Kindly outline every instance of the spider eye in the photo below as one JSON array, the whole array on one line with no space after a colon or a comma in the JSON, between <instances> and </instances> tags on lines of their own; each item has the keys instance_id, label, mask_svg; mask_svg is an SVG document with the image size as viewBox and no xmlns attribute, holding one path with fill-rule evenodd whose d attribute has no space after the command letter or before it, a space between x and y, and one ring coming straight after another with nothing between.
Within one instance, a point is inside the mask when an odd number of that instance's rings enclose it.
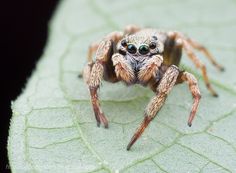
<instances>
[{"instance_id":1,"label":"spider eye","mask_svg":"<svg viewBox=\"0 0 236 173\"><path fill-rule=\"evenodd\" d=\"M139 53L143 55L147 54L149 51L149 47L146 45L141 45L139 48Z\"/></svg>"},{"instance_id":2,"label":"spider eye","mask_svg":"<svg viewBox=\"0 0 236 173\"><path fill-rule=\"evenodd\" d=\"M155 40L158 40L157 36L153 36L151 37Z\"/></svg>"},{"instance_id":3,"label":"spider eye","mask_svg":"<svg viewBox=\"0 0 236 173\"><path fill-rule=\"evenodd\" d=\"M126 40L122 40L121 43L122 46L125 47L127 46L127 44Z\"/></svg>"},{"instance_id":4,"label":"spider eye","mask_svg":"<svg viewBox=\"0 0 236 173\"><path fill-rule=\"evenodd\" d=\"M149 46L151 49L155 49L156 47L156 43L155 42L151 42Z\"/></svg>"},{"instance_id":5,"label":"spider eye","mask_svg":"<svg viewBox=\"0 0 236 173\"><path fill-rule=\"evenodd\" d=\"M137 51L137 49L135 45L131 44L129 44L127 48L128 52L132 54L135 54Z\"/></svg>"}]
</instances>

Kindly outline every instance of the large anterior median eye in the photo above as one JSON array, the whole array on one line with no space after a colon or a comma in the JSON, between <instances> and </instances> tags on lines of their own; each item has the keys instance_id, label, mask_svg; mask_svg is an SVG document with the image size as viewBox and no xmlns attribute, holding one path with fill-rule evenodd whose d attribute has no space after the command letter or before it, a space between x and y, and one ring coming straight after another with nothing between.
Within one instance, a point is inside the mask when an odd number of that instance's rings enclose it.
<instances>
[{"instance_id":1,"label":"large anterior median eye","mask_svg":"<svg viewBox=\"0 0 236 173\"><path fill-rule=\"evenodd\" d=\"M149 51L149 47L146 45L141 45L139 48L139 53L143 55L147 54Z\"/></svg>"},{"instance_id":2,"label":"large anterior median eye","mask_svg":"<svg viewBox=\"0 0 236 173\"><path fill-rule=\"evenodd\" d=\"M127 47L128 52L132 54L135 54L137 51L137 49L135 45L131 44L130 43Z\"/></svg>"}]
</instances>

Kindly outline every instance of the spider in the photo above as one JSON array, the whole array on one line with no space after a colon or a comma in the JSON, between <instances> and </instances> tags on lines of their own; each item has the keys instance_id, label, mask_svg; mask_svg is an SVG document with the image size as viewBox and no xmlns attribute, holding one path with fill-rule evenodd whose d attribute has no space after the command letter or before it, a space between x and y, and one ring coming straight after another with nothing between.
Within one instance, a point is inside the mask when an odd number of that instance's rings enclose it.
<instances>
[{"instance_id":1,"label":"spider","mask_svg":"<svg viewBox=\"0 0 236 173\"><path fill-rule=\"evenodd\" d=\"M217 96L217 94L210 84L205 66L193 52L193 48L203 53L218 70L222 71L225 69L216 62L214 58L204 46L178 32L173 31L165 32L149 28L141 28L135 25L129 25L121 32L116 31L111 33L106 36L98 43L96 42L89 47L88 56L88 62L83 71L83 77L88 86L90 93L92 105L97 123L97 127L103 122L104 127L108 129L108 121L101 108L100 105L97 91L100 85L102 79L114 83L122 81L129 86L135 84L140 84L144 86L149 86L155 94L146 107L143 120L135 132L128 145L126 150L130 150L131 147L143 133L145 129L154 118L163 105L166 99L168 94L175 85L186 82L193 97L193 103L188 122L188 126L191 126L197 110L201 96L196 78L189 72L179 69L179 65L182 53L182 49L192 61L201 71L207 88L213 96ZM95 61L91 58L95 52Z\"/></svg>"}]
</instances>

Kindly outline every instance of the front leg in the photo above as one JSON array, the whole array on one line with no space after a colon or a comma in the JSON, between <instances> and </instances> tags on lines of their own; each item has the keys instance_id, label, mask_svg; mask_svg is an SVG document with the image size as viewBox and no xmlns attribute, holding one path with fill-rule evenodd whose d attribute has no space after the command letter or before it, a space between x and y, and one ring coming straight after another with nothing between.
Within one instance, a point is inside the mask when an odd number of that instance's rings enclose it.
<instances>
[{"instance_id":1,"label":"front leg","mask_svg":"<svg viewBox=\"0 0 236 173\"><path fill-rule=\"evenodd\" d=\"M171 65L166 71L157 88L156 92L156 96L154 96L147 106L145 111L144 118L144 119L140 125L137 129L130 142L127 147L127 150L130 150L131 146L135 143L137 139L141 136L145 129L154 118L159 110L160 110L164 103L168 94L171 90L175 84L178 76L179 74L179 70L175 65Z\"/></svg>"},{"instance_id":2,"label":"front leg","mask_svg":"<svg viewBox=\"0 0 236 173\"><path fill-rule=\"evenodd\" d=\"M105 128L108 128L108 122L106 118L101 109L98 96L97 91L100 86L100 84L104 74L104 66L108 61L110 57L110 53L112 50L112 41L107 39L104 39L100 44L96 53L96 60L94 64L92 64L92 67L88 70L87 75L83 75L88 78L84 80L88 81L87 82L89 89L91 97L91 100L95 116L97 123L98 126L100 126L100 123L103 123Z\"/></svg>"},{"instance_id":3,"label":"front leg","mask_svg":"<svg viewBox=\"0 0 236 173\"><path fill-rule=\"evenodd\" d=\"M133 83L135 79L135 75L131 66L128 62L129 61L125 60L124 56L118 53L117 53L112 56L113 67L114 65L115 67L115 71L116 77L120 80L124 81L127 84L131 84Z\"/></svg>"},{"instance_id":4,"label":"front leg","mask_svg":"<svg viewBox=\"0 0 236 173\"><path fill-rule=\"evenodd\" d=\"M138 74L138 79L144 83L148 82L152 77L156 77L156 76L158 69L161 65L163 61L163 57L159 55L153 55L150 59L146 60L144 65L141 68Z\"/></svg>"}]
</instances>

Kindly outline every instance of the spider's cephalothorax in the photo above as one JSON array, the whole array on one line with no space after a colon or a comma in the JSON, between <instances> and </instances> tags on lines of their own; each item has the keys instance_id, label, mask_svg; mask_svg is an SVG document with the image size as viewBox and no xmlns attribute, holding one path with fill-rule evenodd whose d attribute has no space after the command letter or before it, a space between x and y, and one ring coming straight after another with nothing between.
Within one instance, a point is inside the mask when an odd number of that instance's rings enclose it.
<instances>
[{"instance_id":1,"label":"spider's cephalothorax","mask_svg":"<svg viewBox=\"0 0 236 173\"><path fill-rule=\"evenodd\" d=\"M124 81L125 83L130 84L139 83L145 85L152 79L157 78L159 71L155 68L151 69L150 65L153 63L160 66L163 61L163 55L164 47L161 36L153 30L143 30L135 34L131 35L127 35L117 43L117 52L123 56L123 61L129 65L130 69L127 74L120 75L120 66L116 64L116 60L118 56L114 56L112 59L114 66L115 64L115 69L116 75L119 79ZM148 76L147 77L147 70L152 70L148 72L149 73L154 73ZM127 80L127 75L129 77Z\"/></svg>"},{"instance_id":2,"label":"spider's cephalothorax","mask_svg":"<svg viewBox=\"0 0 236 173\"><path fill-rule=\"evenodd\" d=\"M178 67L181 57L182 49L186 52L188 56L193 62L202 72L204 81L206 86L213 96L217 96L210 83L207 74L205 65L203 64L193 52L193 48L202 52L212 63L215 67L222 71L223 67L218 64L210 53L202 45L178 32L163 32L153 29L141 29L133 24L125 28L124 32L113 32L107 35L101 42L92 44L89 49L88 56L88 64L84 69L83 76L89 88L93 108L98 127L102 122L107 129L108 125L108 122L100 107L97 91L100 85L102 79L114 83L119 81L123 81L128 85L139 83L145 86L148 85L155 93L155 95L145 109L144 119L136 131L127 147L127 151L141 135L145 129L161 108L164 103L169 92L170 92L174 85L185 82L188 84L194 100L191 112L188 121L188 125L191 126L198 107L199 103L201 97L196 78L190 73L179 69ZM96 50L96 60L92 61L92 55Z\"/></svg>"}]
</instances>

